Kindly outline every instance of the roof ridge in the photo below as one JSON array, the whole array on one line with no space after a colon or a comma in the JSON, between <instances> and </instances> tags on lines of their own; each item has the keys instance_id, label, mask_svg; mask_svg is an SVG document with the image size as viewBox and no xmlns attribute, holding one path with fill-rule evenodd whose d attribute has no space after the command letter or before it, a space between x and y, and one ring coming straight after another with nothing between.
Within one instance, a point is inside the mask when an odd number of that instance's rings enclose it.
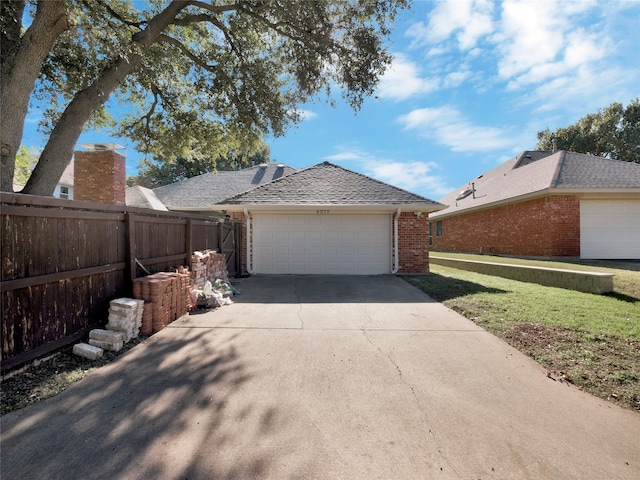
<instances>
[{"instance_id":1,"label":"roof ridge","mask_svg":"<svg viewBox=\"0 0 640 480\"><path fill-rule=\"evenodd\" d=\"M326 161L321 164L327 164L341 169L354 174L361 176L377 183L383 185L387 187L391 187L394 189L423 199L432 202L432 200L417 194L396 186L392 184L388 183L382 181L361 173L346 168L332 163L327 161Z\"/></svg>"},{"instance_id":2,"label":"roof ridge","mask_svg":"<svg viewBox=\"0 0 640 480\"><path fill-rule=\"evenodd\" d=\"M558 180L565 161L567 152L564 150L560 150L559 152L555 152L560 154L555 170L550 183L550 188L556 188L558 184Z\"/></svg>"},{"instance_id":3,"label":"roof ridge","mask_svg":"<svg viewBox=\"0 0 640 480\"><path fill-rule=\"evenodd\" d=\"M288 175L246 191L229 197L216 203L221 204L239 202L246 200L246 196L257 198L264 195L277 199L288 192L287 188L293 187L301 191L308 187L309 182L315 184L324 182L323 191L336 187L342 191L341 195L346 195L343 200L353 194L357 197L361 196L382 195L382 197L393 197L394 201L404 198L399 204L422 203L438 204L435 201L366 175L332 163L328 161L324 161L317 164L293 172ZM279 182L292 182L284 183L285 189L281 191ZM361 190L363 184L368 186L365 190Z\"/></svg>"},{"instance_id":4,"label":"roof ridge","mask_svg":"<svg viewBox=\"0 0 640 480\"><path fill-rule=\"evenodd\" d=\"M237 194L227 198L217 203L224 203L230 200L232 200L247 193L273 184L281 181L290 176L309 169L309 167L302 169L296 169L285 164L281 164L285 167L288 167L294 169L294 171L287 175L284 175L274 180L264 183L259 184L255 186ZM272 164L275 165L281 165L279 164Z\"/></svg>"}]
</instances>

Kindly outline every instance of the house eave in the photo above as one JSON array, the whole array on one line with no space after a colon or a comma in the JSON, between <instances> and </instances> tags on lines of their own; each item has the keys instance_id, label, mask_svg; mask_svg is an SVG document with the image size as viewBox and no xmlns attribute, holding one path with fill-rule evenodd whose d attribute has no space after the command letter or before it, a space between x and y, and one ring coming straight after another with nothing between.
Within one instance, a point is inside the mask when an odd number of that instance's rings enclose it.
<instances>
[{"instance_id":1,"label":"house eave","mask_svg":"<svg viewBox=\"0 0 640 480\"><path fill-rule=\"evenodd\" d=\"M625 188L548 188L518 196L511 197L492 202L482 204L475 206L465 206L456 208L452 211L434 214L433 218L441 219L452 216L469 213L510 204L538 198L550 195L575 195L581 198L587 198L591 197L598 198L619 198L623 197L640 199L640 188L631 187Z\"/></svg>"},{"instance_id":2,"label":"house eave","mask_svg":"<svg viewBox=\"0 0 640 480\"><path fill-rule=\"evenodd\" d=\"M288 205L276 204L219 204L213 205L207 208L232 212L244 212L245 210L253 212L286 213L317 213L319 209L324 212L345 214L352 213L396 213L399 207L402 212L419 212L428 214L446 208L446 206L441 204L421 204L358 204L354 205L344 204L292 204Z\"/></svg>"}]
</instances>

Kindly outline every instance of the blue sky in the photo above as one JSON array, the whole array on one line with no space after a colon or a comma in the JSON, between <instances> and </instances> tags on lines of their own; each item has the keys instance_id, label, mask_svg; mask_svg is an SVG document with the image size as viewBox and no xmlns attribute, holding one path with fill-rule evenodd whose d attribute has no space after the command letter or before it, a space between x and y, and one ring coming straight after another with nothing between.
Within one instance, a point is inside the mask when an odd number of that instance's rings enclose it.
<instances>
[{"instance_id":1,"label":"blue sky","mask_svg":"<svg viewBox=\"0 0 640 480\"><path fill-rule=\"evenodd\" d=\"M627 104L640 93L640 0L603 1L503 0L418 1L397 22L390 46L396 60L381 81L376 97L368 99L357 114L341 101L332 109L323 99L303 106L305 120L282 137L269 140L272 160L301 169L327 160L435 200L524 150L535 148L537 131L547 128L552 130L574 123L583 116L616 102ZM23 143L29 146L43 144L35 131L35 122L27 122ZM127 141L89 132L81 137L82 143L115 141L127 146ZM127 172L133 175L139 157L129 145L127 151Z\"/></svg>"}]
</instances>

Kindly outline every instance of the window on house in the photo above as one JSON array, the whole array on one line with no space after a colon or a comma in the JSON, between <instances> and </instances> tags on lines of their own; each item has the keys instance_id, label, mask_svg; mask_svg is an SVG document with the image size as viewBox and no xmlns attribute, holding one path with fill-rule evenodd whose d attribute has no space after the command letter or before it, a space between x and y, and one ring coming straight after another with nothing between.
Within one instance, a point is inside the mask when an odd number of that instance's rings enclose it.
<instances>
[{"instance_id":1,"label":"window on house","mask_svg":"<svg viewBox=\"0 0 640 480\"><path fill-rule=\"evenodd\" d=\"M443 235L443 225L442 220L438 220L437 222L436 220L436 237L442 237Z\"/></svg>"},{"instance_id":2,"label":"window on house","mask_svg":"<svg viewBox=\"0 0 640 480\"><path fill-rule=\"evenodd\" d=\"M69 197L69 187L65 186L60 186L60 198L63 199L68 199Z\"/></svg>"},{"instance_id":3,"label":"window on house","mask_svg":"<svg viewBox=\"0 0 640 480\"><path fill-rule=\"evenodd\" d=\"M433 246L433 222L429 222L428 227L428 244L429 246Z\"/></svg>"}]
</instances>

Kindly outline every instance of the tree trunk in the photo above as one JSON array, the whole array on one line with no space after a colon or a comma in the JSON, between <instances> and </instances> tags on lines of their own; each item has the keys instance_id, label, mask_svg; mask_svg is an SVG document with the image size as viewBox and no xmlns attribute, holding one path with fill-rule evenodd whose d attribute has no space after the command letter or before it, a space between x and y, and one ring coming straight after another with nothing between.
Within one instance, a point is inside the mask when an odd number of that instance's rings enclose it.
<instances>
[{"instance_id":1,"label":"tree trunk","mask_svg":"<svg viewBox=\"0 0 640 480\"><path fill-rule=\"evenodd\" d=\"M38 2L34 20L21 38L18 33L22 24L21 19L24 8L24 2L9 2L2 6L3 14L10 14L11 18L3 18L3 26L10 21L10 31L3 28L2 43L2 70L0 86L0 142L1 150L0 179L0 190L12 192L16 154L21 142L24 124L28 109L29 99L43 63L58 37L70 27L66 13L64 0L42 0Z\"/></svg>"},{"instance_id":2,"label":"tree trunk","mask_svg":"<svg viewBox=\"0 0 640 480\"><path fill-rule=\"evenodd\" d=\"M92 113L99 107L106 102L109 96L129 73L133 71L141 62L147 48L157 41L161 33L190 2L186 1L173 1L160 13L147 23L147 28L132 37L130 53L127 58L121 57L115 61L112 67L108 68L90 85L76 94L63 113L53 130L36 166L22 192L35 195L51 196L64 170L71 160L76 143Z\"/></svg>"}]
</instances>

